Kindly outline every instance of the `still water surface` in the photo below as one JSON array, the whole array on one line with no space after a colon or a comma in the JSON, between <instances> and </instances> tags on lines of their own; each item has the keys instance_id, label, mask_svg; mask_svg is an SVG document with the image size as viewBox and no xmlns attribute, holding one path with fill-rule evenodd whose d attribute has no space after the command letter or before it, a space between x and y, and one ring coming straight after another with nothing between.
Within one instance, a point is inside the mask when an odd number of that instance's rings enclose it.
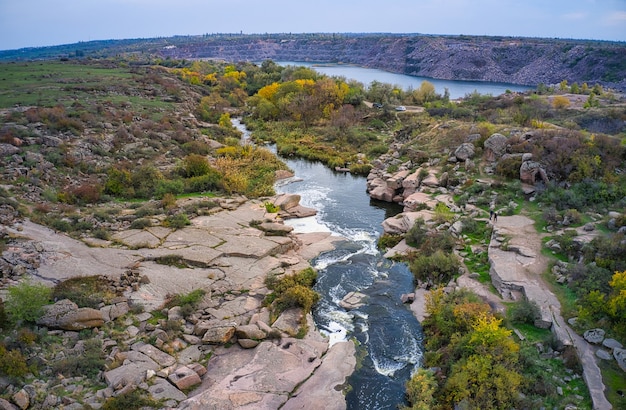
<instances>
[{"instance_id":1,"label":"still water surface","mask_svg":"<svg viewBox=\"0 0 626 410\"><path fill-rule=\"evenodd\" d=\"M448 89L451 99L456 99L477 91L481 94L489 94L495 96L505 93L506 90L523 92L534 88L534 87L512 84L475 81L460 81L435 79L424 77L412 76L388 72L383 70L366 68L352 65L341 64L300 62L276 62L283 66L289 65L310 67L318 72L331 76L337 76L358 81L368 86L374 81L396 85L405 90L419 88L423 81L428 81L434 85L437 93L443 95L446 88Z\"/></svg>"}]
</instances>

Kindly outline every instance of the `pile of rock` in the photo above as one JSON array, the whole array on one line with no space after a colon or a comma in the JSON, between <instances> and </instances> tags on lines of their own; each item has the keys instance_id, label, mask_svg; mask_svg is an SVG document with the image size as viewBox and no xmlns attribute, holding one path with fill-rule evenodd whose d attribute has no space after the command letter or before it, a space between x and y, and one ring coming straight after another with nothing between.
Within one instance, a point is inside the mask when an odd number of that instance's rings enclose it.
<instances>
[{"instance_id":1,"label":"pile of rock","mask_svg":"<svg viewBox=\"0 0 626 410\"><path fill-rule=\"evenodd\" d=\"M603 360L609 361L614 359L622 370L626 372L626 350L620 341L610 338L605 338L605 331L599 327L594 329L590 329L584 332L583 337L589 343L598 346L598 347L595 353L597 357Z\"/></svg>"},{"instance_id":2,"label":"pile of rock","mask_svg":"<svg viewBox=\"0 0 626 410\"><path fill-rule=\"evenodd\" d=\"M400 162L400 151L405 150L400 143L392 144L392 152L381 156L378 160L373 162L374 167L370 172L367 179L367 191L372 198L383 201L399 203L405 205L405 211L414 210L423 205L431 205L423 193L432 190L438 190L443 193L447 193L447 189L453 189L460 184L467 178L465 173L474 169L476 156L480 148L475 146L475 142L480 138L480 134L472 134L467 136L465 141L455 149L450 151L446 162L454 167L451 172L441 172L439 158L431 158L425 162L421 162L421 167L411 161ZM531 153L508 153L510 145L508 138L499 133L494 133L484 141L483 159L490 165L485 166L485 172L493 173L498 162L518 157L521 164L519 172L521 180L529 193L534 192L533 185L538 182L548 183L548 176L542 165L533 159ZM515 135L518 140L532 137L532 134ZM392 168L398 170L390 172Z\"/></svg>"}]
</instances>

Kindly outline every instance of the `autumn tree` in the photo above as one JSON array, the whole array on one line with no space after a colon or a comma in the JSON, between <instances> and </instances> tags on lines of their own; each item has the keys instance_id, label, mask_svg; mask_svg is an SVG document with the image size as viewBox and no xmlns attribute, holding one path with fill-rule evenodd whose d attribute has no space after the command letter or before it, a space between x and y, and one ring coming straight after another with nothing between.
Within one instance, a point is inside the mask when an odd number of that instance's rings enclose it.
<instances>
[{"instance_id":1,"label":"autumn tree","mask_svg":"<svg viewBox=\"0 0 626 410\"><path fill-rule=\"evenodd\" d=\"M523 377L517 370L519 354L519 347L511 337L511 331L503 327L501 321L492 314L490 307L468 291L455 291L445 294L441 288L430 292L426 301L427 318L423 321L427 351L425 367L439 367L441 374L435 379L437 387L433 389L432 379L423 372L416 373L407 384L407 395L411 404L417 409L436 408L470 408L491 409L514 408L524 381Z\"/></svg>"},{"instance_id":2,"label":"autumn tree","mask_svg":"<svg viewBox=\"0 0 626 410\"><path fill-rule=\"evenodd\" d=\"M626 334L626 271L615 272L609 284L612 289L608 299L608 313L611 318L617 327L621 334Z\"/></svg>"},{"instance_id":3,"label":"autumn tree","mask_svg":"<svg viewBox=\"0 0 626 410\"><path fill-rule=\"evenodd\" d=\"M567 97L560 95L556 95L558 96L555 96L552 102L553 107L556 109L561 109L568 108L570 105L570 101Z\"/></svg>"},{"instance_id":4,"label":"autumn tree","mask_svg":"<svg viewBox=\"0 0 626 410\"><path fill-rule=\"evenodd\" d=\"M418 89L413 91L411 95L413 100L417 104L423 104L432 101L436 98L435 87L433 84L427 81L423 81Z\"/></svg>"},{"instance_id":5,"label":"autumn tree","mask_svg":"<svg viewBox=\"0 0 626 410\"><path fill-rule=\"evenodd\" d=\"M408 401L411 405L409 407L403 406L402 410L429 410L433 408L435 404L435 400L434 395L437 389L437 383L434 375L432 371L426 369L420 368L417 372L406 384L406 392Z\"/></svg>"}]
</instances>

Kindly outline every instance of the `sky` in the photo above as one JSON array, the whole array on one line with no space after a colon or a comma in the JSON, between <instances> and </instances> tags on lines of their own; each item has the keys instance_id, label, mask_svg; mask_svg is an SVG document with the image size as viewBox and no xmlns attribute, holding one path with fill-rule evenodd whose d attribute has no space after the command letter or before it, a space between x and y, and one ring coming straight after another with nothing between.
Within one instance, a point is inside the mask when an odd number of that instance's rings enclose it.
<instances>
[{"instance_id":1,"label":"sky","mask_svg":"<svg viewBox=\"0 0 626 410\"><path fill-rule=\"evenodd\" d=\"M357 32L486 35L588 39L626 41L626 0L362 0L317 0L302 3L295 0L69 0L0 0L0 50L67 44L95 40L162 37L177 35L197 35L211 33L338 33Z\"/></svg>"}]
</instances>

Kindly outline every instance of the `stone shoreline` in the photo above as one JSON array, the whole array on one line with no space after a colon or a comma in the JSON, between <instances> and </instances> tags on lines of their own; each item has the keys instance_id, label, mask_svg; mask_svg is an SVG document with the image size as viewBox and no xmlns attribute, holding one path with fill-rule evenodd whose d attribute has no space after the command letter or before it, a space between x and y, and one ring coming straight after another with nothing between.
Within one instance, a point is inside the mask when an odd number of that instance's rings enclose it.
<instances>
[{"instance_id":1,"label":"stone shoreline","mask_svg":"<svg viewBox=\"0 0 626 410\"><path fill-rule=\"evenodd\" d=\"M346 380L356 366L355 347L351 341L332 344L315 329L312 318L308 317L308 332L304 338L297 338L301 315L300 310L287 310L273 322L262 300L269 292L264 283L267 275L289 275L310 267L309 260L343 240L326 232L298 234L282 222L287 218L314 215L314 210L300 207L298 195L284 195L268 199L280 207L279 213L267 213L264 201L241 199L230 200L212 214L193 218L190 226L177 230L164 227L155 227L117 232L111 241L90 240L89 245L26 220L6 230L12 240L12 252L17 262L20 257L20 245L24 258L28 253L30 264L20 272L50 285L75 276L102 275L126 289L115 306L103 306L89 315L101 315L100 325L110 320L122 320L125 328L121 343L108 339L101 330L95 334L102 339L108 362L116 361L122 365L103 372L108 387L89 399L92 407L106 398L139 388L165 401L167 408L196 409L210 408L231 409L294 409L303 408L344 409ZM175 306L164 313L169 317L155 326L149 323L150 311L162 309L164 302L173 295L188 293L195 289L204 289L206 294L196 312L183 319ZM179 321L183 335L170 340L161 327L172 320ZM183 263L184 268L159 263L162 257L174 257ZM143 305L146 312L135 318L128 310L132 305ZM34 389L23 389L14 393L14 402L24 404L24 393ZM72 309L71 304L64 302L49 309ZM13 276L4 286L21 279ZM137 278L126 284L120 278ZM57 332L75 334L75 329ZM74 321L73 326L82 326L81 321ZM26 251L36 249L36 256ZM208 362L202 360L210 354Z\"/></svg>"}]
</instances>

